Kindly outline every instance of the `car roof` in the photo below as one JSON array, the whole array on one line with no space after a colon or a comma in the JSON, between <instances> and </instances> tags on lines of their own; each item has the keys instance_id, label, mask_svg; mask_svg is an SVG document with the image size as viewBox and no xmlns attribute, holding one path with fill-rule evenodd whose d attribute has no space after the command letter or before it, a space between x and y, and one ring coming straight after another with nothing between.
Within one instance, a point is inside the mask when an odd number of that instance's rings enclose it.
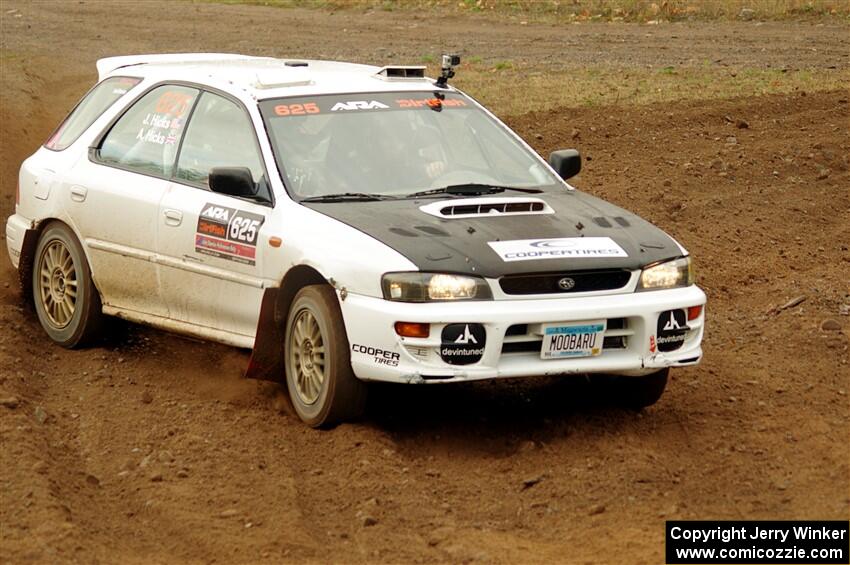
<instances>
[{"instance_id":1,"label":"car roof","mask_svg":"<svg viewBox=\"0 0 850 565\"><path fill-rule=\"evenodd\" d=\"M256 100L303 95L339 93L418 91L433 89L434 80L424 76L424 67L389 66L384 67L333 61L244 56L236 54L194 53L120 56L101 59L97 62L99 80L116 75L129 75L158 80L177 80L204 84L235 93L242 90ZM386 76L399 74L415 75L408 78Z\"/></svg>"}]
</instances>

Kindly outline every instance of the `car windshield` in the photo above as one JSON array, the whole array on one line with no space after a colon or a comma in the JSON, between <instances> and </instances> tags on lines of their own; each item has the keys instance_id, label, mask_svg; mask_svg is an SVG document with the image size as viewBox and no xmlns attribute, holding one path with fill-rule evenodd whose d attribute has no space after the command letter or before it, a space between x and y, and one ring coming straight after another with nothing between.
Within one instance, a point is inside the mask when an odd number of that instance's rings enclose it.
<instances>
[{"instance_id":1,"label":"car windshield","mask_svg":"<svg viewBox=\"0 0 850 565\"><path fill-rule=\"evenodd\" d=\"M474 192L468 187L480 187L479 194L513 189L534 189L556 185L560 181L518 140L468 98L458 93L405 92L315 96L262 101L260 105L278 162L288 189L298 199L320 200L326 196L336 196L331 201L345 201L345 196L355 195L363 201L371 197L405 197L424 192L469 194ZM464 191L454 193L454 188L463 185Z\"/></svg>"}]
</instances>

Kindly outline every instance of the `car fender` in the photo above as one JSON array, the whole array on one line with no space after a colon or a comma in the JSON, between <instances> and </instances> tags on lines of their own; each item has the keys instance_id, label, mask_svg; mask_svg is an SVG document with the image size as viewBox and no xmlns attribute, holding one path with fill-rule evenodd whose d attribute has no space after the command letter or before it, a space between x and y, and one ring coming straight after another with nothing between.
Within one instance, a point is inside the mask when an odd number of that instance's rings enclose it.
<instances>
[{"instance_id":1,"label":"car fender","mask_svg":"<svg viewBox=\"0 0 850 565\"><path fill-rule=\"evenodd\" d=\"M289 200L279 201L271 222L281 228L279 234L269 231L269 235L280 235L282 241L279 248L266 247L264 253L268 268L265 278L282 281L288 271L297 266L308 266L319 272L328 281L333 280L337 289L375 297L382 296L380 277L386 272L403 271L418 271L416 265L397 251L369 235L340 221ZM338 203L332 205L343 206L347 204Z\"/></svg>"},{"instance_id":2,"label":"car fender","mask_svg":"<svg viewBox=\"0 0 850 565\"><path fill-rule=\"evenodd\" d=\"M16 207L16 213L31 220L31 227L25 232L19 268L19 279L25 299L31 297L30 279L35 259L34 255L40 235L46 225L54 221L61 222L69 228L80 243L87 262L91 265L90 250L81 236L80 231L66 208L66 196L69 186L53 177L53 153L41 147L37 152L23 162L19 172L19 185L21 189L20 203ZM37 192L44 197L35 197L37 185L46 182L50 184ZM96 288L98 287L96 272L92 272L92 278Z\"/></svg>"},{"instance_id":3,"label":"car fender","mask_svg":"<svg viewBox=\"0 0 850 565\"><path fill-rule=\"evenodd\" d=\"M280 281L279 286L265 289L261 303L254 346L245 377L278 381L284 378L283 356L284 352L285 326L290 306L298 291L305 286L316 284L329 284L335 288L337 297L342 302L350 292L376 297L381 297L380 278L384 272L417 270L415 265L396 251L368 235L339 221L290 201L278 202L273 221L285 227L280 248L265 248L271 277Z\"/></svg>"}]
</instances>

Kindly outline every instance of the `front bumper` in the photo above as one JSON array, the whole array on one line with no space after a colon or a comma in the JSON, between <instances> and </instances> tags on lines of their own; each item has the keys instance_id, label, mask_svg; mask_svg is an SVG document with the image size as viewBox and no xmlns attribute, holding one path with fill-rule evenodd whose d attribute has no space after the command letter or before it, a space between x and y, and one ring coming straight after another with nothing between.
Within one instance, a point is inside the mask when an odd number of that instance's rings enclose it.
<instances>
[{"instance_id":1,"label":"front bumper","mask_svg":"<svg viewBox=\"0 0 850 565\"><path fill-rule=\"evenodd\" d=\"M657 350L656 335L659 313L706 304L705 294L695 285L686 288L601 296L522 300L416 304L395 302L350 293L341 305L351 350L352 367L357 377L363 380L413 383L418 382L457 382L493 378L602 372L611 374L644 375L666 367L694 365L702 359L701 341L704 333L705 308L695 320L688 321L684 342L677 350L664 353ZM617 346L604 348L598 356L567 359L541 359L536 342L542 342L541 324L594 320L607 319L609 327L605 335ZM483 325L486 330L486 343L482 359L474 364L459 366L445 363L439 355L442 328L451 323ZM429 338L405 338L397 335L393 327L396 321L431 323Z\"/></svg>"},{"instance_id":2,"label":"front bumper","mask_svg":"<svg viewBox=\"0 0 850 565\"><path fill-rule=\"evenodd\" d=\"M14 214L7 219L5 234L7 250L11 261L15 269L19 268L20 260L25 237L27 230L32 229L32 222L18 214Z\"/></svg>"}]
</instances>

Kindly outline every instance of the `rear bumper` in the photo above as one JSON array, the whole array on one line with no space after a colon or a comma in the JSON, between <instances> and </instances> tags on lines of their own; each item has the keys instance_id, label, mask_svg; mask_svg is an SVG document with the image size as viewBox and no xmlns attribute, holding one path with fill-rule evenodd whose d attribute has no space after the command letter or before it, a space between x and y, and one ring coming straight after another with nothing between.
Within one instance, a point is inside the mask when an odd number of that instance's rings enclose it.
<instances>
[{"instance_id":1,"label":"rear bumper","mask_svg":"<svg viewBox=\"0 0 850 565\"><path fill-rule=\"evenodd\" d=\"M687 288L603 296L559 298L535 300L501 300L481 302L414 304L392 302L376 298L349 294L341 304L351 349L352 368L359 379L395 382L455 382L485 379L542 375L558 375L597 372L628 375L642 375L667 367L694 365L702 359L701 343L705 324L705 308L696 319L688 321L684 341L678 349L664 353L656 350L658 315L665 311L706 304L705 294L696 285ZM543 341L540 324L594 320L607 319L611 330L605 333L618 343L616 347L605 347L598 356L567 359L541 360L539 347L533 344ZM481 361L467 365L451 365L442 360L440 353L442 328L449 323L482 324L486 331L486 343ZM398 321L431 323L429 338L402 338L395 333L394 324Z\"/></svg>"},{"instance_id":2,"label":"rear bumper","mask_svg":"<svg viewBox=\"0 0 850 565\"><path fill-rule=\"evenodd\" d=\"M9 217L7 220L5 233L7 250L11 261L15 269L19 268L20 260L25 237L27 230L32 229L32 221L18 214Z\"/></svg>"}]
</instances>

